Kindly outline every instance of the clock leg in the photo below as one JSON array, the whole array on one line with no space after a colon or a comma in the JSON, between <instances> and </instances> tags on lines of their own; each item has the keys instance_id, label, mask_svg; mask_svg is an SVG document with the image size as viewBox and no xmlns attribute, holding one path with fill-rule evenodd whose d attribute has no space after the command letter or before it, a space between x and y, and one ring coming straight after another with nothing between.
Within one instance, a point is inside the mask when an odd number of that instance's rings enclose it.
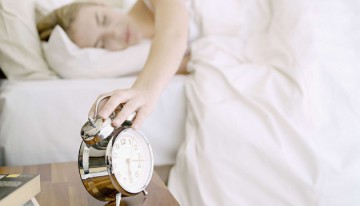
<instances>
[{"instance_id":1,"label":"clock leg","mask_svg":"<svg viewBox=\"0 0 360 206\"><path fill-rule=\"evenodd\" d=\"M149 193L145 190L143 190L143 194L146 195Z\"/></svg>"},{"instance_id":2,"label":"clock leg","mask_svg":"<svg viewBox=\"0 0 360 206\"><path fill-rule=\"evenodd\" d=\"M116 206L120 206L121 194L122 193L117 193L116 196Z\"/></svg>"}]
</instances>

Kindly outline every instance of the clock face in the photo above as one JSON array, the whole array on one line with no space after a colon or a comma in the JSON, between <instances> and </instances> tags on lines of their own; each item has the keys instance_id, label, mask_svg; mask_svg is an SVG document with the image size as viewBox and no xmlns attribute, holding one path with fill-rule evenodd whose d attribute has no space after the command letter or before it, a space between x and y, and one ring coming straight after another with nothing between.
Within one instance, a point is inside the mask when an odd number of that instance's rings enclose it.
<instances>
[{"instance_id":1,"label":"clock face","mask_svg":"<svg viewBox=\"0 0 360 206\"><path fill-rule=\"evenodd\" d=\"M153 157L151 148L145 136L131 128L127 128L118 135L113 144L111 154L112 162L112 172L115 176L116 179L123 189L131 193L137 193L145 189L149 182L151 178L153 170Z\"/></svg>"}]
</instances>

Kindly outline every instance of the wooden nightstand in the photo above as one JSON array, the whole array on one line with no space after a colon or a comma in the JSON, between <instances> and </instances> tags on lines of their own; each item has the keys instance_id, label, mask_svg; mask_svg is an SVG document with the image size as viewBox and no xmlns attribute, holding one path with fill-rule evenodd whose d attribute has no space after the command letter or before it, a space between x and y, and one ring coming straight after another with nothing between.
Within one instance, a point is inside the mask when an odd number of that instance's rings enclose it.
<instances>
[{"instance_id":1,"label":"wooden nightstand","mask_svg":"<svg viewBox=\"0 0 360 206\"><path fill-rule=\"evenodd\" d=\"M0 173L13 173L36 174L40 174L41 182L41 192L36 197L36 198L40 205L65 206L63 205L86 206L111 205L116 205L114 204L107 204L106 202L102 202L95 199L86 191L80 179L78 171L78 167L76 162L71 162L69 163L57 163L40 165L26 166L22 166L0 167ZM135 196L122 198L121 205L122 206L178 206L179 204L167 188L155 171L147 190L149 193L146 197L141 193Z\"/></svg>"}]
</instances>

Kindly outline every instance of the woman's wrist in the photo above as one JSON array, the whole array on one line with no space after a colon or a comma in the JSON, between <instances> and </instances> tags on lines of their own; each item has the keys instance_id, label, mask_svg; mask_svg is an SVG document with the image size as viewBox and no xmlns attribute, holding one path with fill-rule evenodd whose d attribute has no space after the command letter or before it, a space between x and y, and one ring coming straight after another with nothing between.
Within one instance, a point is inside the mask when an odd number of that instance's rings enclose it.
<instances>
[{"instance_id":1,"label":"woman's wrist","mask_svg":"<svg viewBox=\"0 0 360 206\"><path fill-rule=\"evenodd\" d=\"M138 78L137 78L132 87L134 89L141 90L152 91L152 93L161 93L161 92L165 86L164 80L158 78L150 77L150 78L144 74L139 74ZM147 77L144 77L145 76Z\"/></svg>"}]
</instances>

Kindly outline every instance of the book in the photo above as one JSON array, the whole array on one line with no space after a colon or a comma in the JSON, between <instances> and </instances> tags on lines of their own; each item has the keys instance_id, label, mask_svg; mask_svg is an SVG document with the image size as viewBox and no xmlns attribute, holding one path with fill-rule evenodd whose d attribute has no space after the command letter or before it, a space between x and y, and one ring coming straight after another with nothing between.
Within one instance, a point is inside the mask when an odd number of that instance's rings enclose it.
<instances>
[{"instance_id":1,"label":"book","mask_svg":"<svg viewBox=\"0 0 360 206\"><path fill-rule=\"evenodd\" d=\"M40 174L0 174L0 206L13 206L32 205L30 204L36 205L37 203L35 197L40 191Z\"/></svg>"},{"instance_id":2,"label":"book","mask_svg":"<svg viewBox=\"0 0 360 206\"><path fill-rule=\"evenodd\" d=\"M40 206L40 205L35 198L34 196L33 198L31 198L28 202L23 205L24 206Z\"/></svg>"}]
</instances>

